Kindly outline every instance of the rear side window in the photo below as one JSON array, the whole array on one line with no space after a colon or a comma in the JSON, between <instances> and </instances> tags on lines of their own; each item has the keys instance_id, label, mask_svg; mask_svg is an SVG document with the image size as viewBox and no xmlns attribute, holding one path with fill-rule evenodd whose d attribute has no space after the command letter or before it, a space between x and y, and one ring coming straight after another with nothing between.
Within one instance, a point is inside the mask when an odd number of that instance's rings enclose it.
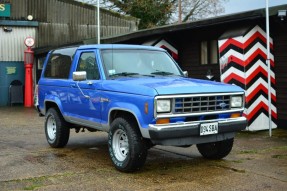
<instances>
[{"instance_id":1,"label":"rear side window","mask_svg":"<svg viewBox=\"0 0 287 191\"><path fill-rule=\"evenodd\" d=\"M53 52L52 53L48 62L45 70L44 75L47 78L66 79L68 79L73 56L77 48L75 47L71 48L68 48L56 50Z\"/></svg>"}]
</instances>

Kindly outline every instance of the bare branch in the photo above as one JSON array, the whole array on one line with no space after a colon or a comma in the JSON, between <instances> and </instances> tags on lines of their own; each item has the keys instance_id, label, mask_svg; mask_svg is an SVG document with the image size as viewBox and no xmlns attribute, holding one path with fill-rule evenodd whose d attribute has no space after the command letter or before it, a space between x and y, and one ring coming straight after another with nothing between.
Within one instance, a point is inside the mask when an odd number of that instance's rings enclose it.
<instances>
[{"instance_id":1,"label":"bare branch","mask_svg":"<svg viewBox=\"0 0 287 191\"><path fill-rule=\"evenodd\" d=\"M130 15L138 18L141 20L140 24L140 28L153 27L159 25L163 25L169 23L177 22L179 17L178 10L178 0L100 0L100 6L109 10L113 10L122 14ZM224 12L223 4L230 0L181 0L182 9L181 10L183 19L182 22L196 20L213 16L217 15ZM87 3L95 5L97 2L97 0L77 0Z\"/></svg>"}]
</instances>

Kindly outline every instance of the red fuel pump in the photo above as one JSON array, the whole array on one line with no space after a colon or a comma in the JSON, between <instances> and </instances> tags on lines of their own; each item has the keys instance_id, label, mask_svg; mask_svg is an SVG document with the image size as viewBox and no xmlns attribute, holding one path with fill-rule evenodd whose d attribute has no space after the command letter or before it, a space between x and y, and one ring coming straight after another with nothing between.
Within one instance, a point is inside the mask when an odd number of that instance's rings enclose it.
<instances>
[{"instance_id":1,"label":"red fuel pump","mask_svg":"<svg viewBox=\"0 0 287 191\"><path fill-rule=\"evenodd\" d=\"M27 48L24 52L24 57L25 75L25 83L24 106L27 107L32 107L33 105L33 83L32 72L34 57L34 53L31 49L31 48L34 44L34 39L30 37L27 37L25 40L25 44L27 47Z\"/></svg>"}]
</instances>

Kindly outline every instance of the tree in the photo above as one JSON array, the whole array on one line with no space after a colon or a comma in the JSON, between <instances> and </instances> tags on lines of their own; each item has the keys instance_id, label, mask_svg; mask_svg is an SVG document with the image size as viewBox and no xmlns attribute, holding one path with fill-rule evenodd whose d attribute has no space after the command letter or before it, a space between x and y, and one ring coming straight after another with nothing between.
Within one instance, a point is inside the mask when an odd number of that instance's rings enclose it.
<instances>
[{"instance_id":1,"label":"tree","mask_svg":"<svg viewBox=\"0 0 287 191\"><path fill-rule=\"evenodd\" d=\"M198 20L204 18L210 17L211 16L215 16L225 11L223 5L224 3L228 1L229 0L178 0L175 6L177 6L180 4L179 1L181 1L181 5L182 9L178 11L182 13L183 18L182 22Z\"/></svg>"},{"instance_id":2,"label":"tree","mask_svg":"<svg viewBox=\"0 0 287 191\"><path fill-rule=\"evenodd\" d=\"M140 19L139 29L149 28L153 27L157 25L164 25L168 20L169 19L172 12L172 0L109 0L112 4L118 8L119 8L120 12L127 14Z\"/></svg>"},{"instance_id":3,"label":"tree","mask_svg":"<svg viewBox=\"0 0 287 191\"><path fill-rule=\"evenodd\" d=\"M224 12L223 3L229 0L100 0L101 7L118 12L122 14L126 14L140 19L139 29L151 28L157 26L174 23L178 21L181 17L178 13L182 13L183 18L182 22L192 21L216 15L220 13ZM97 2L97 0L78 0L80 1L95 5ZM178 5L179 7L180 3L182 8L179 10Z\"/></svg>"},{"instance_id":4,"label":"tree","mask_svg":"<svg viewBox=\"0 0 287 191\"><path fill-rule=\"evenodd\" d=\"M173 5L174 0L101 0L100 3L101 3L101 7L118 12L122 14L130 15L132 16L140 19L139 28L140 29L151 28L155 26L162 25L166 24L172 13ZM95 5L97 2L97 0L80 0L80 1Z\"/></svg>"}]
</instances>

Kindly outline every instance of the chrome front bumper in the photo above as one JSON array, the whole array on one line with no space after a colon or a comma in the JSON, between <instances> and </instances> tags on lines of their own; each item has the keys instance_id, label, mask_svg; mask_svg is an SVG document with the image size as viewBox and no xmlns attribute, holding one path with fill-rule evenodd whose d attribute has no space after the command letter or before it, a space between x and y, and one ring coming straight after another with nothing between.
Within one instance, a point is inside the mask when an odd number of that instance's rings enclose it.
<instances>
[{"instance_id":1,"label":"chrome front bumper","mask_svg":"<svg viewBox=\"0 0 287 191\"><path fill-rule=\"evenodd\" d=\"M217 139L215 140L224 139L226 138L218 138L218 135L222 135L226 134L231 135L231 134L245 129L247 124L247 121L245 117L239 117L237 118L218 119L210 120L198 121L188 122L184 122L165 124L150 124L149 127L149 132L151 140L155 143L160 144L166 140L189 138L195 138L195 136L198 140L202 139L207 140L205 139L212 138L212 140L211 140L207 142L212 142L213 139ZM218 122L218 134L212 135L208 135L200 136L200 124L207 123L211 123L214 122ZM192 140L191 139L190 144L194 144ZM230 139L230 136L226 137ZM194 141L197 143L198 141Z\"/></svg>"}]
</instances>

